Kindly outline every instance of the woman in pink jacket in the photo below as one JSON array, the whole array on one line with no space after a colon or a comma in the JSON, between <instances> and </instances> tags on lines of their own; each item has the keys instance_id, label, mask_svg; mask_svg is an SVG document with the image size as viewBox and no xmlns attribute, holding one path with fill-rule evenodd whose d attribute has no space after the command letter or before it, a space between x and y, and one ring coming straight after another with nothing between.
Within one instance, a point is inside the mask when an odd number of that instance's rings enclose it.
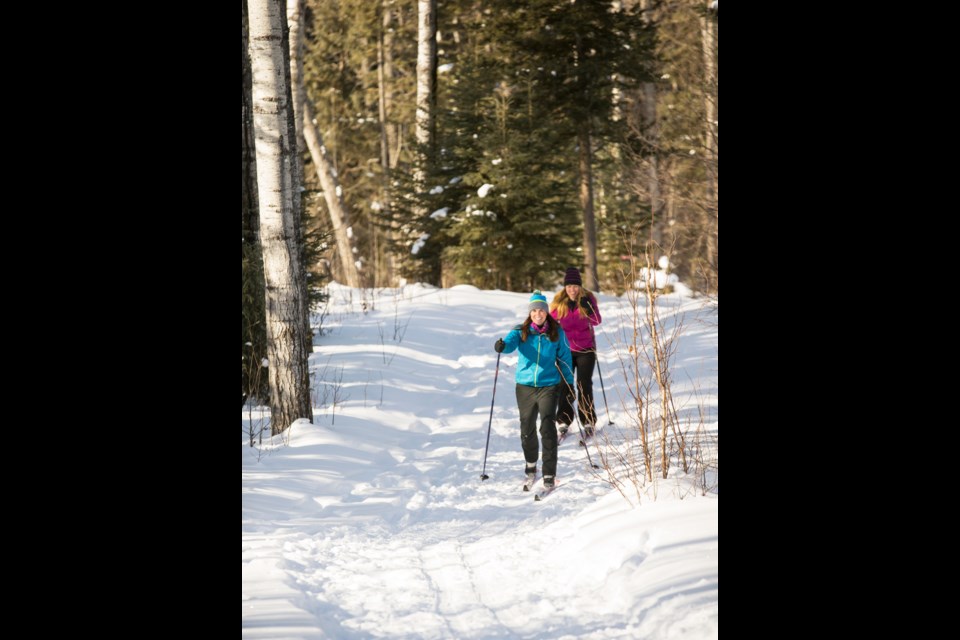
<instances>
[{"instance_id":1,"label":"woman in pink jacket","mask_svg":"<svg viewBox=\"0 0 960 640\"><path fill-rule=\"evenodd\" d=\"M593 327L602 321L596 297L583 287L580 272L572 266L566 270L563 290L556 294L550 306L551 314L561 325L569 341L579 398L577 403L579 417L588 437L592 436L597 421L592 390L592 377L596 362L596 345ZM560 435L565 434L574 418L572 406L575 398L573 389L566 385L562 386L556 418Z\"/></svg>"}]
</instances>

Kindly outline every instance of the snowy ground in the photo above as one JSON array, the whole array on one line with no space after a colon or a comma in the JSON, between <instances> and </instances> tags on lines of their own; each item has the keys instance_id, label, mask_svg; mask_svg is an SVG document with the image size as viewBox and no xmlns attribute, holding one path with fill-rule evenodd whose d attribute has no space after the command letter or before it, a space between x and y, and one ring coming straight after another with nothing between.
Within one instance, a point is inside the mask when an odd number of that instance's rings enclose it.
<instances>
[{"instance_id":1,"label":"snowy ground","mask_svg":"<svg viewBox=\"0 0 960 640\"><path fill-rule=\"evenodd\" d=\"M412 286L373 293L331 286L334 296L311 358L315 424L297 423L281 438L250 448L248 431L265 423L260 407L242 411L242 634L244 638L694 638L718 638L718 489L714 473L706 496L701 496L692 479L672 468L668 479L646 485L644 496L632 505L586 465L585 450L569 437L559 449L558 489L539 504L520 490L524 473L513 381L517 354L501 357L486 470L490 480L480 481L497 357L492 344L525 317L528 294L478 290L465 285L450 289ZM683 331L674 363L675 397L683 415L706 411L706 430L716 436L718 424L718 313L706 301L667 295L661 304L668 324L683 317ZM601 295L600 362L612 419L620 428L629 423L620 400L625 383L616 349L629 322L625 299ZM602 426L607 423L597 374L594 383Z\"/></svg>"}]
</instances>

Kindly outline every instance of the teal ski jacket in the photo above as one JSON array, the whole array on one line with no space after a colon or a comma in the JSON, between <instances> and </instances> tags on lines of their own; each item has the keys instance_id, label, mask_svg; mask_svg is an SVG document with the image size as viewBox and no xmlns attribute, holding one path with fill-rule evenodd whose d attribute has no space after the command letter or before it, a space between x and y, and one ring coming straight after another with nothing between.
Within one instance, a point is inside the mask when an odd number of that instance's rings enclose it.
<instances>
[{"instance_id":1,"label":"teal ski jacket","mask_svg":"<svg viewBox=\"0 0 960 640\"><path fill-rule=\"evenodd\" d=\"M505 346L504 353L511 353L519 348L519 355L516 373L516 383L536 387L546 387L559 384L561 380L561 370L568 385L573 385L572 360L569 344L562 327L558 327L558 340L552 343L547 334L541 333L535 324L530 324L530 332L525 343L521 341L521 324L514 327L504 339Z\"/></svg>"}]
</instances>

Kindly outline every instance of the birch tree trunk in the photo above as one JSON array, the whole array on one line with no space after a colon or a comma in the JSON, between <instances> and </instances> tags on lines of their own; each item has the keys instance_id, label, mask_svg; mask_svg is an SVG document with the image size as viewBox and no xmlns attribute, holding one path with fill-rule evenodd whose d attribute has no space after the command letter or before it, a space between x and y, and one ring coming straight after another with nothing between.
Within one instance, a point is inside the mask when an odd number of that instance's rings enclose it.
<instances>
[{"instance_id":1,"label":"birch tree trunk","mask_svg":"<svg viewBox=\"0 0 960 640\"><path fill-rule=\"evenodd\" d=\"M394 100L393 82L395 77L394 66L393 41L394 43L393 27L394 13L390 6L392 0L384 0L382 22L382 70L383 74L381 99L384 107L383 120L383 125L386 131L387 149L396 151L389 155L389 165L391 169L396 168L399 157L399 137L397 124L391 118Z\"/></svg>"},{"instance_id":2,"label":"birch tree trunk","mask_svg":"<svg viewBox=\"0 0 960 640\"><path fill-rule=\"evenodd\" d=\"M342 191L336 174L322 141L321 135L314 122L314 111L310 100L303 102L303 130L306 143L317 171L334 234L343 275L348 286L358 288L362 286L358 268L356 264L357 256L352 243L353 233L348 210L342 200Z\"/></svg>"},{"instance_id":3,"label":"birch tree trunk","mask_svg":"<svg viewBox=\"0 0 960 640\"><path fill-rule=\"evenodd\" d=\"M378 41L378 84L381 160L381 200L382 208L380 214L387 220L391 220L391 192L390 177L392 165L390 151L396 136L396 129L394 125L391 139L391 126L389 122L390 104L393 98L391 85L393 73L391 24L392 13L387 0L380 5L382 13ZM376 255L383 258L382 264L377 263L377 273L382 274L384 283L392 286L397 271L393 251L377 251ZM395 222L391 222L387 229L387 241L392 245L395 238Z\"/></svg>"},{"instance_id":4,"label":"birch tree trunk","mask_svg":"<svg viewBox=\"0 0 960 640\"><path fill-rule=\"evenodd\" d=\"M436 38L436 0L418 0L418 42L417 65L416 129L415 134L418 145L430 156L433 150L434 134L436 87L436 61L437 57ZM425 157L417 169L416 182L421 191L425 189Z\"/></svg>"},{"instance_id":5,"label":"birch tree trunk","mask_svg":"<svg viewBox=\"0 0 960 640\"><path fill-rule=\"evenodd\" d=\"M305 93L303 67L303 7L302 0L287 0L287 22L289 33L291 92L293 99L294 123L296 127L298 153L302 154L304 150L303 139L303 105L305 98Z\"/></svg>"},{"instance_id":6,"label":"birch tree trunk","mask_svg":"<svg viewBox=\"0 0 960 640\"><path fill-rule=\"evenodd\" d=\"M599 285L597 269L596 232L593 197L591 136L588 131L581 129L578 133L579 196L584 222L583 241L584 279L584 286L594 292L599 292Z\"/></svg>"},{"instance_id":7,"label":"birch tree trunk","mask_svg":"<svg viewBox=\"0 0 960 640\"><path fill-rule=\"evenodd\" d=\"M714 272L714 276L718 277L718 149L717 126L718 73L717 56L717 22L711 17L700 17L704 66L704 94L706 121L705 126L706 204L706 260ZM710 284L718 285L718 280Z\"/></svg>"},{"instance_id":8,"label":"birch tree trunk","mask_svg":"<svg viewBox=\"0 0 960 640\"><path fill-rule=\"evenodd\" d=\"M303 297L302 269L294 197L299 198L299 193L294 193L296 154L293 124L290 120L289 52L285 50L284 27L285 17L283 0L248 0L249 18L249 48L252 71L252 88L261 240L264 267L268 367L271 397L271 428L274 435L282 432L298 418L312 419L310 402L306 339L304 333L307 301Z\"/></svg>"},{"instance_id":9,"label":"birch tree trunk","mask_svg":"<svg viewBox=\"0 0 960 640\"><path fill-rule=\"evenodd\" d=\"M294 225L297 243L300 248L300 279L304 335L307 353L312 352L312 333L310 329L308 280L304 238L302 187L305 181L303 159L304 145L300 121L302 110L302 101L305 95L303 67L303 0L289 0L285 33L289 59L287 85L290 89L291 100L287 107L291 140L295 141L296 154L291 159L294 170L292 192L292 198L294 213Z\"/></svg>"},{"instance_id":10,"label":"birch tree trunk","mask_svg":"<svg viewBox=\"0 0 960 640\"><path fill-rule=\"evenodd\" d=\"M333 230L343 277L348 286L358 288L362 286L357 265L358 252L355 251L349 213L341 197L342 191L335 172L327 155L321 136L314 123L313 110L306 96L302 66L303 54L302 0L287 0L287 19L290 31L290 67L295 119L297 126L297 146L300 150L301 141L305 142L317 171Z\"/></svg>"},{"instance_id":11,"label":"birch tree trunk","mask_svg":"<svg viewBox=\"0 0 960 640\"><path fill-rule=\"evenodd\" d=\"M391 13L390 8L384 5L381 26L378 39L378 100L379 106L381 165L384 176L389 180L390 160L390 142L387 129L388 111L388 89L386 85L388 75L386 68L386 41Z\"/></svg>"},{"instance_id":12,"label":"birch tree trunk","mask_svg":"<svg viewBox=\"0 0 960 640\"><path fill-rule=\"evenodd\" d=\"M256 180L255 143L253 129L252 90L252 78L248 50L248 28L247 7L245 2L242 8L242 135L242 183L243 237L246 242L253 243L258 241L259 221L257 207L258 198Z\"/></svg>"}]
</instances>

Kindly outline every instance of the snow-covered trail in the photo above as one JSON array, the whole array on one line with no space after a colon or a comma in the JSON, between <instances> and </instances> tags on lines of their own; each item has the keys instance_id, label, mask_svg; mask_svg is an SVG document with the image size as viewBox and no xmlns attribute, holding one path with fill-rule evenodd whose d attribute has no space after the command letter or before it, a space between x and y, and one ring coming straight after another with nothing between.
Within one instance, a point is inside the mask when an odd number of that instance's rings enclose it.
<instances>
[{"instance_id":1,"label":"snow-covered trail","mask_svg":"<svg viewBox=\"0 0 960 640\"><path fill-rule=\"evenodd\" d=\"M333 331L319 339L311 360L317 406L326 395L325 408L315 410L314 425L298 424L290 430L288 446L242 447L243 638L523 638L716 637L718 624L718 498L659 500L634 509L588 468L584 451L571 437L560 447L557 490L540 504L520 489L523 477L513 378L516 355L501 358L485 482L480 481L496 359L492 344L524 316L528 295L459 287L449 290L419 289L403 298L379 300L375 312L351 313L345 297L323 324ZM691 337L690 361L715 372L706 387L716 387L716 338L709 328ZM617 422L615 359L606 354L605 379L612 417ZM615 333L618 324L613 297L604 309L605 324Z\"/></svg>"}]
</instances>

